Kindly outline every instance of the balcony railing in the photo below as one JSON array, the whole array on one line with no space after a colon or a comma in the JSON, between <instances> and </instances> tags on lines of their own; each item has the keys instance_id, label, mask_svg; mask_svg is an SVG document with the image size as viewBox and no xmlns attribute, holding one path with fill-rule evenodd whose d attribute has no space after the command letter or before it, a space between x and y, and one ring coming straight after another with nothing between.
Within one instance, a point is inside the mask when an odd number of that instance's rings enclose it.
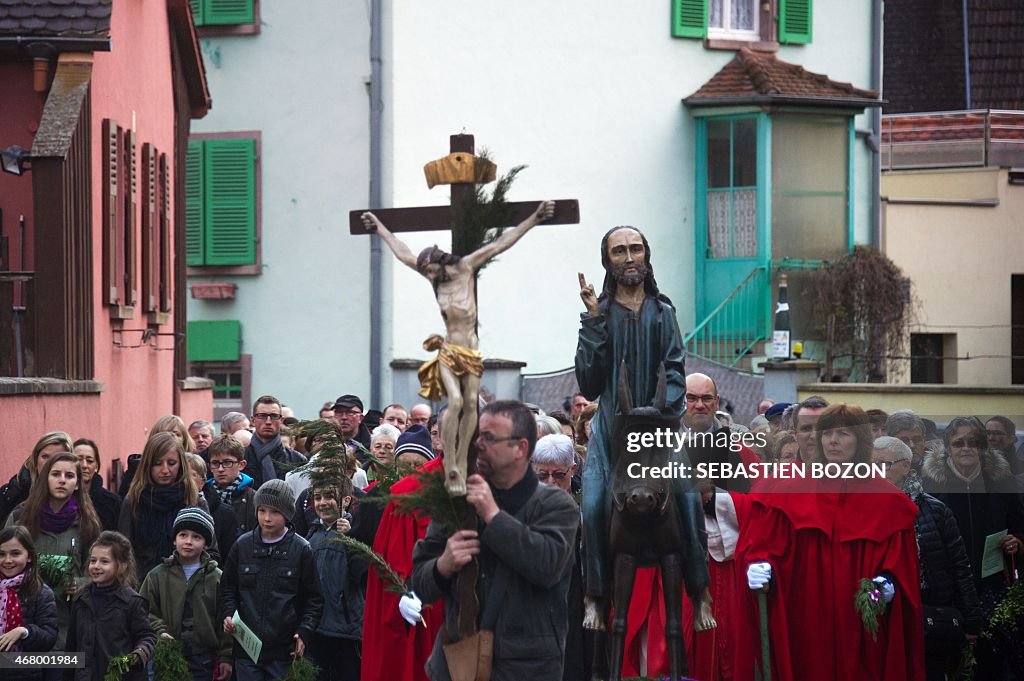
<instances>
[{"instance_id":1,"label":"balcony railing","mask_svg":"<svg viewBox=\"0 0 1024 681\"><path fill-rule=\"evenodd\" d=\"M1024 165L1024 111L990 110L965 110L957 111L885 115L882 120L881 153L883 170L893 170L956 167L1012 167Z\"/></svg>"},{"instance_id":2,"label":"balcony railing","mask_svg":"<svg viewBox=\"0 0 1024 681\"><path fill-rule=\"evenodd\" d=\"M35 366L34 311L33 307L34 287L34 272L0 271L0 376L13 377L34 376Z\"/></svg>"}]
</instances>

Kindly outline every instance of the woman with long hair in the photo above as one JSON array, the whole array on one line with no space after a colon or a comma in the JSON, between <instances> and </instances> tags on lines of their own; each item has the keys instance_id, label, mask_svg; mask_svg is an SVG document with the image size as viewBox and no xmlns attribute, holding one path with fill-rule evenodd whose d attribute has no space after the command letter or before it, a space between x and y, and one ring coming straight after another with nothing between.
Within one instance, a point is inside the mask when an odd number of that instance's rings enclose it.
<instances>
[{"instance_id":1,"label":"woman with long hair","mask_svg":"<svg viewBox=\"0 0 1024 681\"><path fill-rule=\"evenodd\" d=\"M737 623L739 644L735 678L753 678L761 660L760 607L766 607L772 679L779 681L802 679L834 679L838 681L924 681L922 613L915 522L918 507L894 486L871 475L871 463L873 438L868 416L860 407L839 403L826 408L816 423L817 458L808 462L806 478L770 480L751 493L752 507L738 539L737 556L749 587L737 594L743 619ZM866 611L877 624L877 641L853 603L861 593L876 606ZM840 477L824 478L815 474L814 463ZM764 589L768 592L763 599L754 595Z\"/></svg>"},{"instance_id":2,"label":"woman with long hair","mask_svg":"<svg viewBox=\"0 0 1024 681\"><path fill-rule=\"evenodd\" d=\"M194 478L187 467L182 444L177 436L167 431L151 435L144 448L138 470L124 499L121 509L118 526L119 532L130 540L134 549L139 583L163 559L171 555L174 549L173 523L178 511L185 507L198 505L208 511L205 500L200 500Z\"/></svg>"},{"instance_id":3,"label":"woman with long hair","mask_svg":"<svg viewBox=\"0 0 1024 681\"><path fill-rule=\"evenodd\" d=\"M121 500L119 496L105 488L103 479L99 472L101 468L101 461L98 446L94 441L86 438L80 438L74 442L73 452L78 458L82 467L82 482L84 487L89 490L89 494L104 530L116 530L120 511Z\"/></svg>"},{"instance_id":4,"label":"woman with long hair","mask_svg":"<svg viewBox=\"0 0 1024 681\"><path fill-rule=\"evenodd\" d=\"M173 414L168 414L158 418L150 428L149 438L158 433L172 433L182 445L184 452L195 452L195 444L189 433L184 421L178 416ZM122 498L126 497L142 458L141 454L134 453L127 456L127 466L119 487L116 493Z\"/></svg>"},{"instance_id":5,"label":"woman with long hair","mask_svg":"<svg viewBox=\"0 0 1024 681\"><path fill-rule=\"evenodd\" d=\"M49 573L50 584L56 595L59 632L56 648L62 651L70 612L69 601L81 583L84 573L86 551L101 531L100 523L93 507L88 493L83 488L80 462L74 454L66 452L49 458L30 490L28 499L13 511L7 522L8 526L23 525L31 537L40 556L46 556L53 566Z\"/></svg>"},{"instance_id":6,"label":"woman with long hair","mask_svg":"<svg viewBox=\"0 0 1024 681\"><path fill-rule=\"evenodd\" d=\"M27 498L31 486L42 467L50 457L59 453L72 451L70 435L62 431L52 431L45 434L37 441L31 453L26 459L17 474L12 477L8 483L0 487L0 522L5 521L13 509Z\"/></svg>"}]
</instances>

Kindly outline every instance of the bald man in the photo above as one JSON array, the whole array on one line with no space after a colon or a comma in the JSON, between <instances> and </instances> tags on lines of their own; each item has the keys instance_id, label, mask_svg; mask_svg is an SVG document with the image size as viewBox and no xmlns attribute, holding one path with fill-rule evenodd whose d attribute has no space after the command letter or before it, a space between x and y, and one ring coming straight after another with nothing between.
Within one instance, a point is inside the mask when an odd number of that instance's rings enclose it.
<instances>
[{"instance_id":1,"label":"bald man","mask_svg":"<svg viewBox=\"0 0 1024 681\"><path fill-rule=\"evenodd\" d=\"M720 404L720 399L715 382L710 376L700 373L692 373L686 376L685 391L686 410L682 419L683 425L688 434L686 447L691 465L695 467L702 463L730 464L736 466L741 463L747 465L759 462L759 458L747 447L738 445L730 447L732 433L729 428L722 427L715 416ZM715 487L732 492L750 492L750 480L745 477L713 477L709 480Z\"/></svg>"}]
</instances>

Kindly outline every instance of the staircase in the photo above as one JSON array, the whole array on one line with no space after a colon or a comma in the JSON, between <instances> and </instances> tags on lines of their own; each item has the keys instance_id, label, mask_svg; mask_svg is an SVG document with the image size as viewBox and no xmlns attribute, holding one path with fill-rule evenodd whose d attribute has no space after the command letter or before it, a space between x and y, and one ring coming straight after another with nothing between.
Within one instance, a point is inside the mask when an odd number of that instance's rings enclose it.
<instances>
[{"instance_id":1,"label":"staircase","mask_svg":"<svg viewBox=\"0 0 1024 681\"><path fill-rule=\"evenodd\" d=\"M759 373L756 364L765 358L765 346L770 337L771 324L769 270L767 266L759 266L751 271L730 295L690 332L684 336L684 345L688 353L733 370Z\"/></svg>"}]
</instances>

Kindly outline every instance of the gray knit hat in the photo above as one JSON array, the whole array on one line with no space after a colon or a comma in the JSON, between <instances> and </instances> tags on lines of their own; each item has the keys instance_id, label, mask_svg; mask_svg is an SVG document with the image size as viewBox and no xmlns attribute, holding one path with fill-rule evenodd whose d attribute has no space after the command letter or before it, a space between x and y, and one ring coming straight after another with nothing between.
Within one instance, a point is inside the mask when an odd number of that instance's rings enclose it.
<instances>
[{"instance_id":1,"label":"gray knit hat","mask_svg":"<svg viewBox=\"0 0 1024 681\"><path fill-rule=\"evenodd\" d=\"M212 545L215 531L213 518L206 511L198 507L187 507L182 509L177 514L173 526L173 531L174 535L183 530L189 530L197 533L204 537L207 546Z\"/></svg>"},{"instance_id":2,"label":"gray knit hat","mask_svg":"<svg viewBox=\"0 0 1024 681\"><path fill-rule=\"evenodd\" d=\"M257 510L261 506L271 508L280 512L291 523L295 510L295 496L291 488L285 481L276 478L268 480L261 485L254 496L254 506Z\"/></svg>"}]
</instances>

